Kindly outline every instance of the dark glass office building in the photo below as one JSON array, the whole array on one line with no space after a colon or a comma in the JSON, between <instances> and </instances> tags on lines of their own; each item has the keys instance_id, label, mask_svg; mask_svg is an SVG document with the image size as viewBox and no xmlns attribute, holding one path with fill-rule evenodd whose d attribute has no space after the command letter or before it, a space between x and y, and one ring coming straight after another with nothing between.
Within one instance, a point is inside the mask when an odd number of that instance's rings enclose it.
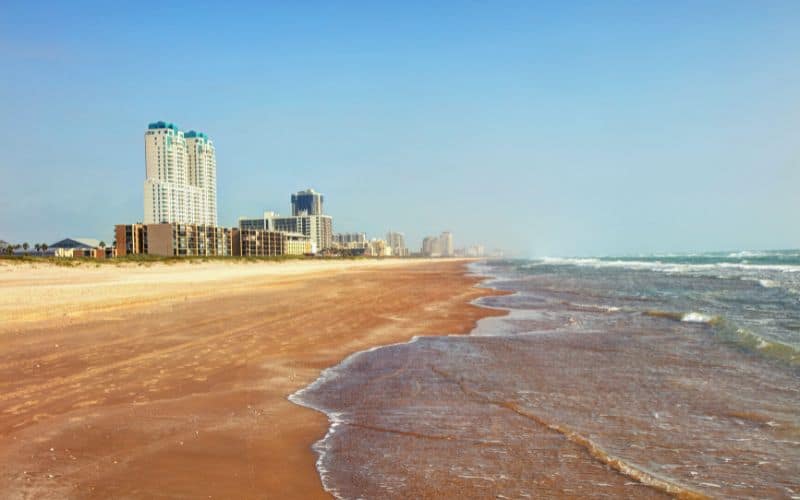
<instances>
[{"instance_id":1,"label":"dark glass office building","mask_svg":"<svg viewBox=\"0 0 800 500\"><path fill-rule=\"evenodd\" d=\"M291 195L292 215L296 216L301 215L323 215L323 195L311 189L308 189Z\"/></svg>"}]
</instances>

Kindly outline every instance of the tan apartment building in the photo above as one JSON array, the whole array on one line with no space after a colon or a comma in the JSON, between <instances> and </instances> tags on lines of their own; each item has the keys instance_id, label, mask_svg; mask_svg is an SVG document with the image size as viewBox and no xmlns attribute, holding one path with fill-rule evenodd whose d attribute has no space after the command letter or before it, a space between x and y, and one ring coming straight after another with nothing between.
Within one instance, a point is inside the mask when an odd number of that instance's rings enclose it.
<instances>
[{"instance_id":1,"label":"tan apartment building","mask_svg":"<svg viewBox=\"0 0 800 500\"><path fill-rule=\"evenodd\" d=\"M303 255L311 254L313 249L311 237L298 233L252 229L233 229L233 255L249 257L260 256Z\"/></svg>"},{"instance_id":2,"label":"tan apartment building","mask_svg":"<svg viewBox=\"0 0 800 500\"><path fill-rule=\"evenodd\" d=\"M120 256L135 254L141 254L165 256L229 256L233 255L232 229L206 225L173 223L147 224L115 225L116 254Z\"/></svg>"},{"instance_id":3,"label":"tan apartment building","mask_svg":"<svg viewBox=\"0 0 800 500\"><path fill-rule=\"evenodd\" d=\"M260 218L239 218L239 226L240 230L253 230L276 231L304 235L310 238L313 245L312 253L331 248L333 239L332 226L332 217L327 215L306 215L303 211L302 215L282 217L273 212L268 211Z\"/></svg>"}]
</instances>

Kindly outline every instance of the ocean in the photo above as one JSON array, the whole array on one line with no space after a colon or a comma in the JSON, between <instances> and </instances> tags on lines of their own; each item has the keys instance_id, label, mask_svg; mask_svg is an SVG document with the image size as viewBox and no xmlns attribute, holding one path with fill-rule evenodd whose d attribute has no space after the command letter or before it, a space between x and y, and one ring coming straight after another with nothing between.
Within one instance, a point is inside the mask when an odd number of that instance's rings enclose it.
<instances>
[{"instance_id":1,"label":"ocean","mask_svg":"<svg viewBox=\"0 0 800 500\"><path fill-rule=\"evenodd\" d=\"M313 446L325 490L340 498L561 498L800 498L800 250L590 258L492 261L471 264L471 271L488 279L481 285L508 292L478 300L480 306L509 310L506 316L483 319L469 336L426 337L358 353L324 372L316 382L290 397L294 402L324 412L332 423L326 436Z\"/></svg>"}]
</instances>

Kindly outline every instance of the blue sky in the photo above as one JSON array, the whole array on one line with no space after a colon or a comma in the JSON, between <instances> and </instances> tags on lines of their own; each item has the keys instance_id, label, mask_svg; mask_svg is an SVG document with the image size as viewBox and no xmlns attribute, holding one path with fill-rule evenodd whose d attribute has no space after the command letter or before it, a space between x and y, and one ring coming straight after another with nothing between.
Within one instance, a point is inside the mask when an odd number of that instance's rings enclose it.
<instances>
[{"instance_id":1,"label":"blue sky","mask_svg":"<svg viewBox=\"0 0 800 500\"><path fill-rule=\"evenodd\" d=\"M375 237L399 229L416 248L423 235L453 230L457 246L476 243L513 249L525 255L582 255L800 246L800 1L726 1L650 2L395 2L154 3L1 2L0 16L0 239L49 243L70 235L112 240L113 224L141 220L144 171L143 133L149 121L166 120L210 134L217 148L220 223L235 226L238 217L274 210L287 214L291 192L311 186L323 192L337 231L364 231Z\"/></svg>"}]
</instances>

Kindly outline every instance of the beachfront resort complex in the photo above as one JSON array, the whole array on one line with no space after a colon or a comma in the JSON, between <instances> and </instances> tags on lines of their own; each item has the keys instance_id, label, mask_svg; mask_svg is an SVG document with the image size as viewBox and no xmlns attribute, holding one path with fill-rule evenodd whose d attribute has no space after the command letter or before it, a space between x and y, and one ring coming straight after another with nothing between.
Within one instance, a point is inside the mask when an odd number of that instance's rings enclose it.
<instances>
[{"instance_id":1,"label":"beachfront resort complex","mask_svg":"<svg viewBox=\"0 0 800 500\"><path fill-rule=\"evenodd\" d=\"M173 122L157 121L148 125L144 133L145 151L145 178L143 188L143 220L133 223L119 224L114 227L114 238L109 246L102 240L75 237L62 239L50 245L38 244L31 248L26 244L19 245L5 244L4 253L43 255L62 257L88 257L101 259L134 255L150 255L172 257L269 257L289 255L331 256L406 257L414 255L427 257L484 256L483 246L454 249L452 232L446 231L437 236L425 237L419 252L411 252L406 244L405 233L389 230L383 238L368 238L364 232L334 233L333 217L324 211L324 195L310 188L290 194L291 215L281 215L273 211L264 211L261 215L240 217L235 227L218 225L217 185L217 165L215 144L207 134L193 130L184 131Z\"/></svg>"}]
</instances>

